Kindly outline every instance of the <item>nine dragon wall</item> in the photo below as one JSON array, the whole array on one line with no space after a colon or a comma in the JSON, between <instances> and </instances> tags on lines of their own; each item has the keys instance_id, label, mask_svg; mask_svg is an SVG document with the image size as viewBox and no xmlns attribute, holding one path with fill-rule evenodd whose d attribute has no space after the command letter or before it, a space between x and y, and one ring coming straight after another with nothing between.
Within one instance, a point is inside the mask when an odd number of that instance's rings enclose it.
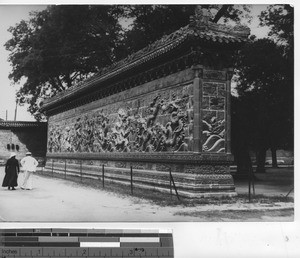
<instances>
[{"instance_id":1,"label":"nine dragon wall","mask_svg":"<svg viewBox=\"0 0 300 258\"><path fill-rule=\"evenodd\" d=\"M188 69L183 71L155 80L110 96L49 117L47 161L45 171L63 174L65 178L72 176L100 180L101 174L105 174L105 182L110 181L120 184L126 185L130 184L131 170L133 170L134 186L147 189L153 189L164 192L169 192L171 171L179 195L191 198L196 198L208 196L236 196L234 185L229 166L231 159L230 151L227 146L229 129L226 125L228 116L226 102L228 91L225 71L203 70L203 77L198 79L196 69Z\"/></svg>"},{"instance_id":2,"label":"nine dragon wall","mask_svg":"<svg viewBox=\"0 0 300 258\"><path fill-rule=\"evenodd\" d=\"M49 118L48 139L48 153L73 153L82 152L86 153L109 152L170 152L193 151L193 88L192 81L193 75L192 71L185 71L177 74L153 81L97 101L54 116Z\"/></svg>"},{"instance_id":3,"label":"nine dragon wall","mask_svg":"<svg viewBox=\"0 0 300 258\"><path fill-rule=\"evenodd\" d=\"M190 69L156 80L122 92L50 117L49 120L47 153L88 153L111 152L186 152L193 151L194 90L193 85L194 72ZM222 82L214 82L210 81L203 81L202 97L200 106L202 119L202 152L225 153L225 110L226 84Z\"/></svg>"}]
</instances>

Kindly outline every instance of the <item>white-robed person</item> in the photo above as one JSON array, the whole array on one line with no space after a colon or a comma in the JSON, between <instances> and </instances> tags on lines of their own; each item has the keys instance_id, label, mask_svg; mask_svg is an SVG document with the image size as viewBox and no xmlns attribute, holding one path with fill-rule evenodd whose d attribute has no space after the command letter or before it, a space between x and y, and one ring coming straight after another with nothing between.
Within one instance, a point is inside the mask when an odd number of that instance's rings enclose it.
<instances>
[{"instance_id":1,"label":"white-robed person","mask_svg":"<svg viewBox=\"0 0 300 258\"><path fill-rule=\"evenodd\" d=\"M21 189L31 190L32 188L32 181L31 174L35 172L38 165L38 161L34 158L33 159L32 154L31 152L27 152L25 157L20 162L23 169L25 173L24 177L24 181L22 185L21 184Z\"/></svg>"}]
</instances>

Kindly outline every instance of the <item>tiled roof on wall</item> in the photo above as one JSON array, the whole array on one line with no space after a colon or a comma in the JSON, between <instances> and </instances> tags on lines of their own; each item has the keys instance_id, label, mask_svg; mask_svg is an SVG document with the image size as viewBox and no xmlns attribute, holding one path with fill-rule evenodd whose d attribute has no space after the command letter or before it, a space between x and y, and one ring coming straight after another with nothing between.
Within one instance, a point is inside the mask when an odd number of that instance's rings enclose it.
<instances>
[{"instance_id":1,"label":"tiled roof on wall","mask_svg":"<svg viewBox=\"0 0 300 258\"><path fill-rule=\"evenodd\" d=\"M117 62L110 66L103 69L97 74L90 78L78 84L73 86L51 98L44 101L42 108L44 110L58 102L62 101L91 87L96 84L99 84L116 76L150 61L166 53L182 44L189 39L194 39L204 43L214 43L220 45L239 45L247 41L251 30L247 27L239 25L235 26L229 26L210 22L205 14L203 14L203 10L199 9L196 12L195 16L191 17L191 20L190 24L170 34L165 36L137 52L118 62Z\"/></svg>"}]
</instances>

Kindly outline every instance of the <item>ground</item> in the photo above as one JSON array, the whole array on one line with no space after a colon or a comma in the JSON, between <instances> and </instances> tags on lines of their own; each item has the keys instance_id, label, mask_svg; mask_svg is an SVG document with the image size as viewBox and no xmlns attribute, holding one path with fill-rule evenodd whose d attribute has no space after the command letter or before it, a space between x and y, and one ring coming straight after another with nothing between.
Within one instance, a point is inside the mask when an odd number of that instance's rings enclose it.
<instances>
[{"instance_id":1,"label":"ground","mask_svg":"<svg viewBox=\"0 0 300 258\"><path fill-rule=\"evenodd\" d=\"M164 200L152 200L141 198L139 193L134 196L128 194L122 194L122 191L108 191L99 186L93 186L72 181L42 175L37 173L33 177L34 190L21 190L18 186L16 191L10 191L2 186L0 190L0 221L11 222L111 222L117 221L128 222L145 222L210 221L294 221L293 184L293 168L281 168L279 169L268 169L266 174L258 174L255 185L256 197L249 202L247 194L248 190L247 181L236 180L236 190L239 197L228 200L201 200L195 204L191 204L184 201L178 202L174 196L171 202L169 197ZM4 174L4 168L0 166L0 181L2 182ZM20 175L19 181L23 180Z\"/></svg>"}]
</instances>

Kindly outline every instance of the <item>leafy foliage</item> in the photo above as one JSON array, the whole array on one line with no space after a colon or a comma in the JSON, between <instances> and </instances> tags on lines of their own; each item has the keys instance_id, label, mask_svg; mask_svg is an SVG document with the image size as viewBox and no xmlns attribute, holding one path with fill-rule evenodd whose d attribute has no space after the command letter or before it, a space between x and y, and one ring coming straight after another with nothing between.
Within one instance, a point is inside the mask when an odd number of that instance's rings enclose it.
<instances>
[{"instance_id":1,"label":"leafy foliage","mask_svg":"<svg viewBox=\"0 0 300 258\"><path fill-rule=\"evenodd\" d=\"M260 16L260 24L263 26L268 26L270 29L269 35L276 39L278 43L283 44L293 50L294 38L294 8L290 5L286 4L284 5L270 5L267 10L262 12Z\"/></svg>"},{"instance_id":2,"label":"leafy foliage","mask_svg":"<svg viewBox=\"0 0 300 258\"><path fill-rule=\"evenodd\" d=\"M6 49L11 52L9 58L13 68L9 76L14 82L18 82L24 77L26 81L17 96L20 104L26 102L30 104L29 111L39 120L41 116L38 109L38 100L47 96L52 96L57 92L65 89L97 72L102 67L111 64L115 59L114 47L119 38L119 32L122 30L117 18L122 14L122 9L117 6L50 6L44 11L32 13L29 22L22 21L14 27L8 28L12 34L12 38L5 45Z\"/></svg>"},{"instance_id":3,"label":"leafy foliage","mask_svg":"<svg viewBox=\"0 0 300 258\"><path fill-rule=\"evenodd\" d=\"M253 42L246 44L244 48L240 51L236 66L238 71L239 78L238 94L241 96L245 95L250 90L257 91L255 92L262 93L272 89L270 88L282 83L285 79L284 74L283 76L282 71L286 70L286 60L283 56L283 49L276 45L272 40L266 39L260 39Z\"/></svg>"}]
</instances>

